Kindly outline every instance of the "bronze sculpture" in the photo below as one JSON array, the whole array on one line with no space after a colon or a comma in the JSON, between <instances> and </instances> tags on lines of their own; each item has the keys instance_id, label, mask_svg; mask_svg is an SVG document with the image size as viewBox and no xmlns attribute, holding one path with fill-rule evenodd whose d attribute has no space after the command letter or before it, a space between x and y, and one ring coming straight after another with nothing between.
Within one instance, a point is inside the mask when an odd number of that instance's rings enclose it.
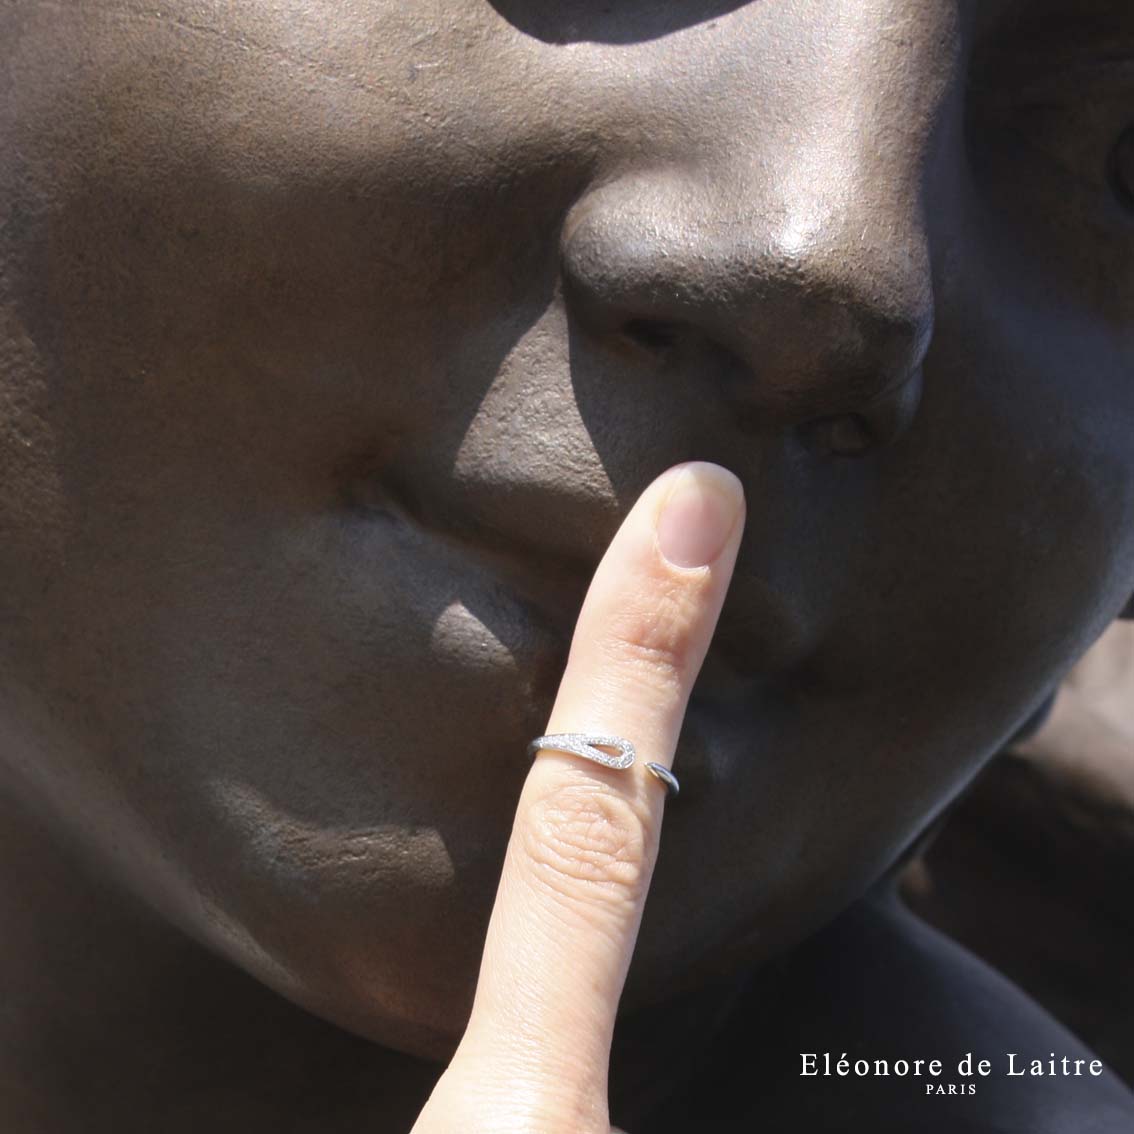
<instances>
[{"instance_id":1,"label":"bronze sculpture","mask_svg":"<svg viewBox=\"0 0 1134 1134\"><path fill-rule=\"evenodd\" d=\"M1134 17L1117 5L913 0L696 4L663 16L642 5L483 3L217 5L17 2L0 9L3 412L0 416L0 673L8 847L3 919L26 927L4 945L19 1052L13 1102L50 1130L61 1071L107 1129L122 1129L112 1068L149 1061L154 1091L132 1113L164 1115L183 1078L210 1082L200 1114L231 1113L230 1129L258 1130L316 1097L343 1110L325 1122L404 1121L430 1071L461 1029L526 741L541 731L589 572L638 491L665 466L691 457L723 463L745 482L749 518L736 575L678 753L683 805L671 813L626 1001L657 1022L651 995L663 973L692 997L791 950L872 887L940 809L1028 717L1134 593L1134 384L1130 380L1134 234L1127 147ZM722 864L711 891L690 885L698 855ZM711 1033L717 996L690 1014Z\"/></svg>"}]
</instances>

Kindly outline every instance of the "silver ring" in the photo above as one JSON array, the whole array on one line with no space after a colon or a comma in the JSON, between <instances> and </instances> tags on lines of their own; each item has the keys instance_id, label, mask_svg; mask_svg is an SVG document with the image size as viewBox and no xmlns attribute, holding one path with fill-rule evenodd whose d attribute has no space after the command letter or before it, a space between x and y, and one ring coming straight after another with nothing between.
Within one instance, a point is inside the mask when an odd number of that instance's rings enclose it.
<instances>
[{"instance_id":1,"label":"silver ring","mask_svg":"<svg viewBox=\"0 0 1134 1134\"><path fill-rule=\"evenodd\" d=\"M633 743L627 739L615 736L574 733L541 735L530 742L527 749L528 756L533 757L543 749L576 755L610 768L621 770L629 768L635 761L636 753ZM645 766L652 775L663 783L669 796L675 797L679 794L680 788L677 778L667 767L650 761ZM617 755L601 750L605 748L616 749Z\"/></svg>"},{"instance_id":2,"label":"silver ring","mask_svg":"<svg viewBox=\"0 0 1134 1134\"><path fill-rule=\"evenodd\" d=\"M669 797L676 798L680 791L680 786L677 778L670 769L656 762L648 762L644 767L665 785Z\"/></svg>"}]
</instances>

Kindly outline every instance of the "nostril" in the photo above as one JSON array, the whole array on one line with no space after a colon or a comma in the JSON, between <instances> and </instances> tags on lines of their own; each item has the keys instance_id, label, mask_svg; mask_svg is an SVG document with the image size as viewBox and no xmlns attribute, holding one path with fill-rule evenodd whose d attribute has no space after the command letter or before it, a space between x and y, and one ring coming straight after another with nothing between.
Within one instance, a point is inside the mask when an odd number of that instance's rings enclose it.
<instances>
[{"instance_id":1,"label":"nostril","mask_svg":"<svg viewBox=\"0 0 1134 1134\"><path fill-rule=\"evenodd\" d=\"M850 458L862 457L879 448L894 444L911 426L920 408L923 383L923 371L919 366L902 382L868 398L857 398L857 410L812 417L796 428L797 436L805 448L828 455Z\"/></svg>"},{"instance_id":2,"label":"nostril","mask_svg":"<svg viewBox=\"0 0 1134 1134\"><path fill-rule=\"evenodd\" d=\"M663 353L674 348L687 332L680 322L642 318L635 318L627 321L621 328L622 334L636 345L655 353Z\"/></svg>"},{"instance_id":3,"label":"nostril","mask_svg":"<svg viewBox=\"0 0 1134 1134\"><path fill-rule=\"evenodd\" d=\"M798 434L805 447L811 450L841 457L858 457L864 455L878 444L880 440L868 420L862 415L851 413L809 421L798 427Z\"/></svg>"}]
</instances>

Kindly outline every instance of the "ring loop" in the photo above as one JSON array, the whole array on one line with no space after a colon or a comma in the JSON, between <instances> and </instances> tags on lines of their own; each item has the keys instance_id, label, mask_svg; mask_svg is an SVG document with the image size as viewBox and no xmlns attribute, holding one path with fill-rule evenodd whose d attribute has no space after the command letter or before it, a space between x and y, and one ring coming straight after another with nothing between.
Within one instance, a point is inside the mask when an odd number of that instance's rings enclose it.
<instances>
[{"instance_id":1,"label":"ring loop","mask_svg":"<svg viewBox=\"0 0 1134 1134\"><path fill-rule=\"evenodd\" d=\"M527 749L528 757L534 757L541 750L545 749L579 756L609 768L620 770L628 769L636 760L636 751L632 742L622 737L576 733L541 735L530 742ZM644 767L666 787L668 796L675 797L680 793L680 785L675 775L663 765L649 761ZM617 755L601 750L605 748L616 749Z\"/></svg>"},{"instance_id":2,"label":"ring loop","mask_svg":"<svg viewBox=\"0 0 1134 1134\"><path fill-rule=\"evenodd\" d=\"M607 767L615 769L626 769L635 762L636 752L633 743L621 737L575 733L564 733L540 736L528 744L528 755L534 757L540 749L547 749L577 755ZM619 754L615 756L601 750L599 746L616 748Z\"/></svg>"}]
</instances>

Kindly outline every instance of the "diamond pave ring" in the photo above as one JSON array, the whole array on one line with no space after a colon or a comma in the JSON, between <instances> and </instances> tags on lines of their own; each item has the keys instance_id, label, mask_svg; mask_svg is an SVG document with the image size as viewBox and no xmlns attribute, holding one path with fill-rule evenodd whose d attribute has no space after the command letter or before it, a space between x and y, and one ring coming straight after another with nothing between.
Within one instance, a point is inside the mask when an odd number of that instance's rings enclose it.
<instances>
[{"instance_id":1,"label":"diamond pave ring","mask_svg":"<svg viewBox=\"0 0 1134 1134\"><path fill-rule=\"evenodd\" d=\"M613 769L621 770L629 768L635 761L636 753L633 743L621 737L575 733L564 733L537 737L529 743L527 750L529 757L533 757L543 749L576 755ZM644 765L650 773L664 784L670 797L676 797L681 789L677 779L669 769L655 762L648 762ZM615 749L615 755L602 749Z\"/></svg>"}]
</instances>

